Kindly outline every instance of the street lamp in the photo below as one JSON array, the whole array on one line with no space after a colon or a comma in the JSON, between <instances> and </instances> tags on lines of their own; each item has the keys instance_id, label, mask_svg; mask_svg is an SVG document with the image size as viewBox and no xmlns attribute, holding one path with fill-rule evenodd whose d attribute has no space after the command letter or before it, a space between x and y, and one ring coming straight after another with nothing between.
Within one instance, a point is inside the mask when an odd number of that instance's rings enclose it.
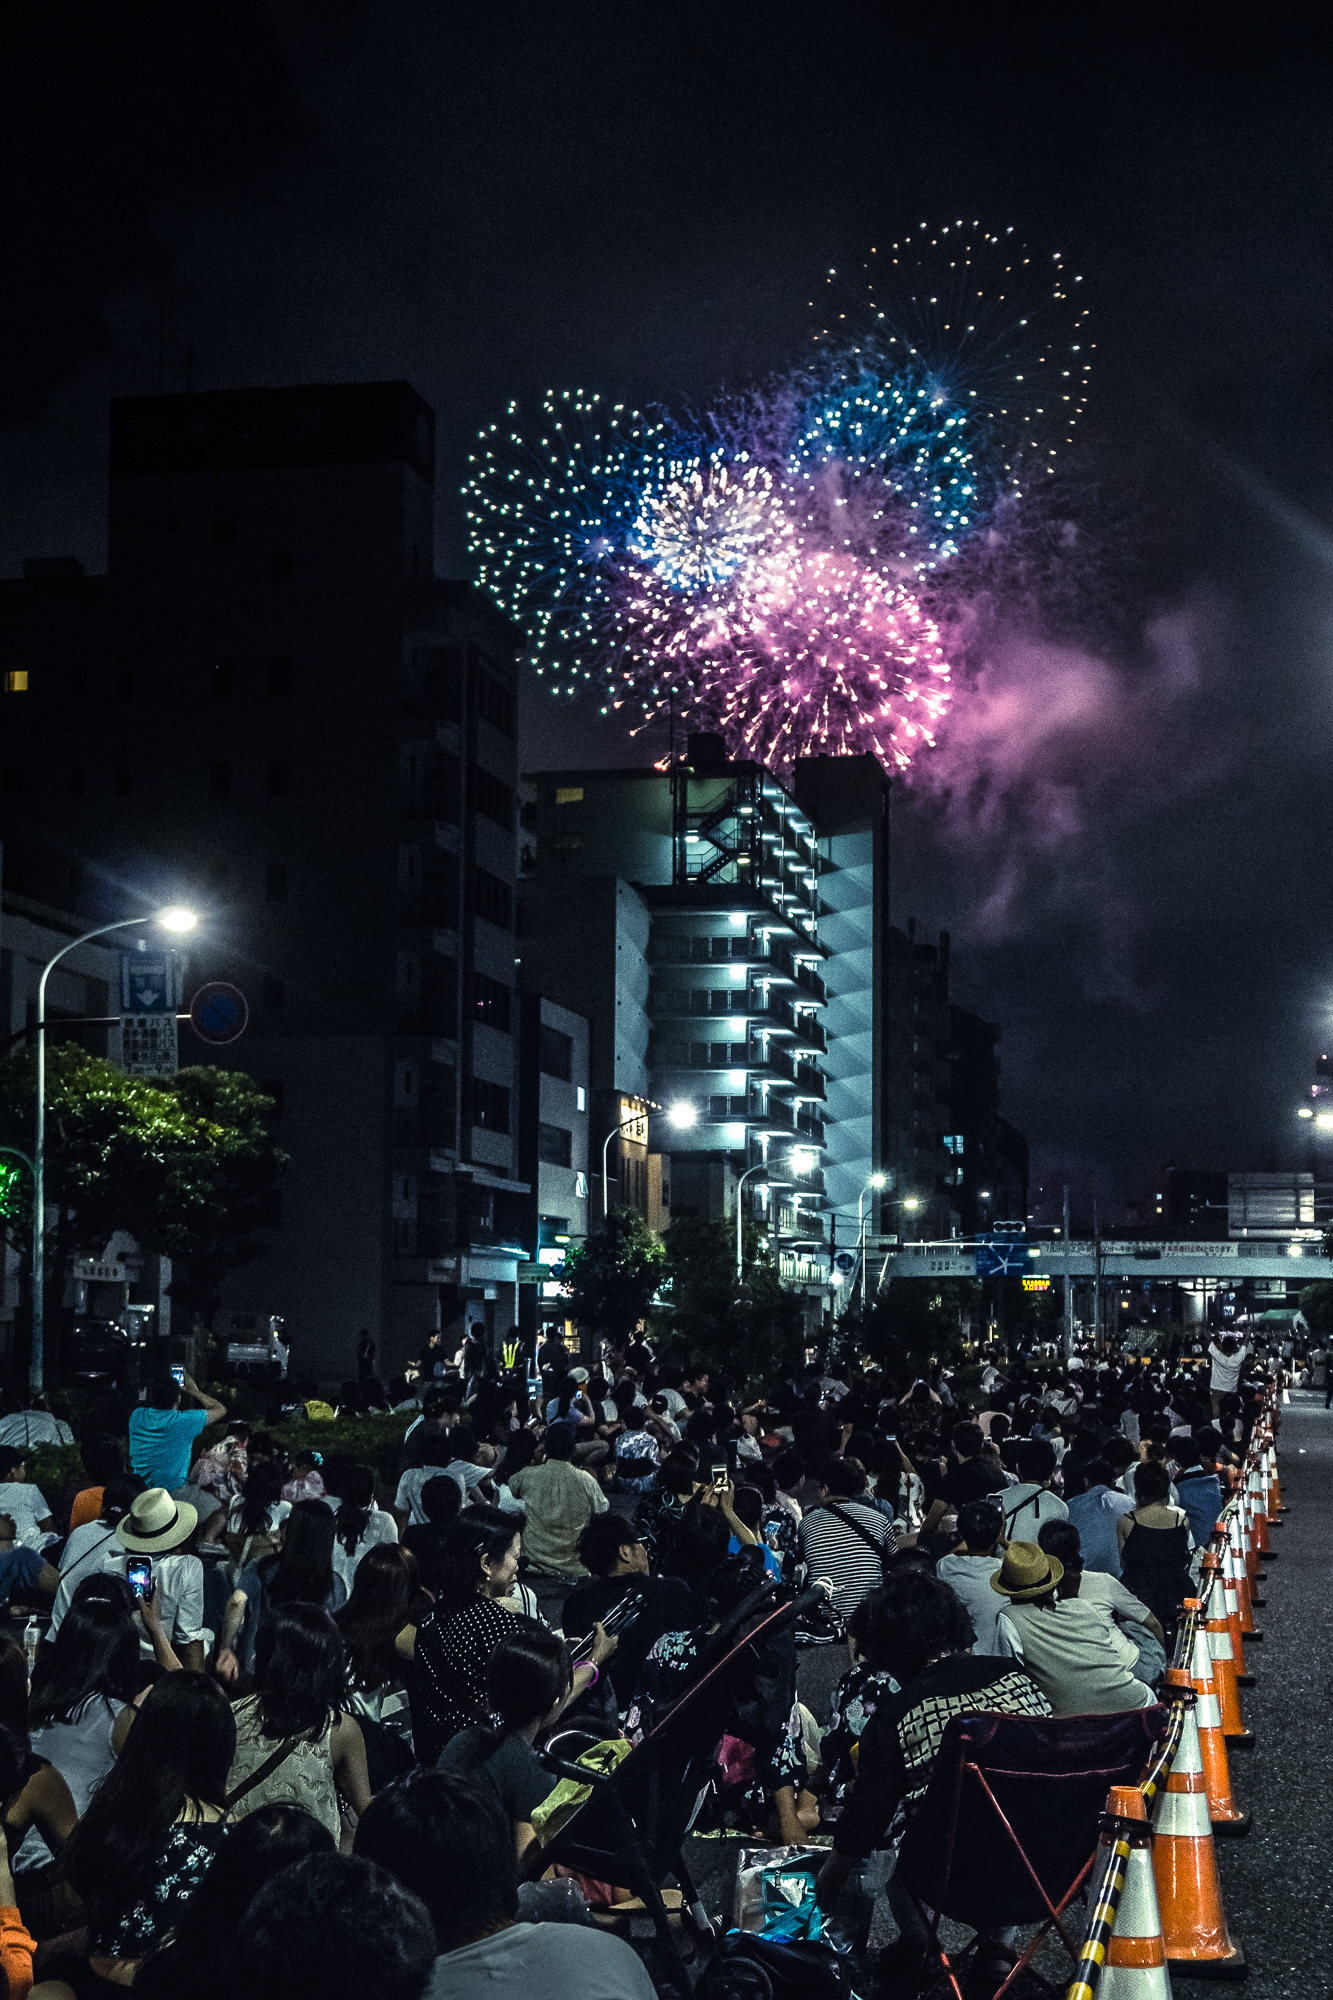
<instances>
[{"instance_id":1,"label":"street lamp","mask_svg":"<svg viewBox=\"0 0 1333 2000\"><path fill-rule=\"evenodd\" d=\"M865 1293L865 1262L866 1234L864 1208L866 1194L872 1190L882 1190L887 1184L887 1175L881 1171L871 1175L860 1193L858 1201L858 1250L862 1300L864 1305Z\"/></svg>"},{"instance_id":2,"label":"street lamp","mask_svg":"<svg viewBox=\"0 0 1333 2000\"><path fill-rule=\"evenodd\" d=\"M171 933L184 933L194 928L199 920L194 912L179 906L169 906L150 916L142 916L101 926L71 940L45 964L39 980L35 1028L37 1043L35 1142L32 1164L34 1188L32 1271L32 1339L29 1383L35 1391L43 1388L44 1336L44 1244L45 1222L44 1179L45 1100L45 1001L48 976L61 959L84 944L121 929L155 922Z\"/></svg>"},{"instance_id":3,"label":"street lamp","mask_svg":"<svg viewBox=\"0 0 1333 2000\"><path fill-rule=\"evenodd\" d=\"M738 1282L743 1279L742 1191L745 1181L753 1175L765 1170L769 1163L764 1159L742 1173L737 1183L736 1198L736 1269Z\"/></svg>"},{"instance_id":4,"label":"street lamp","mask_svg":"<svg viewBox=\"0 0 1333 2000\"><path fill-rule=\"evenodd\" d=\"M603 1220L608 1217L608 1182L609 1174L608 1155L611 1139L642 1120L646 1123L648 1117L655 1111L660 1111L662 1107L655 1104L646 1104L644 1109L629 1114L607 1133L603 1143ZM697 1107L690 1100L680 1100L666 1109L667 1122L678 1130L688 1129L696 1124L698 1117Z\"/></svg>"}]
</instances>

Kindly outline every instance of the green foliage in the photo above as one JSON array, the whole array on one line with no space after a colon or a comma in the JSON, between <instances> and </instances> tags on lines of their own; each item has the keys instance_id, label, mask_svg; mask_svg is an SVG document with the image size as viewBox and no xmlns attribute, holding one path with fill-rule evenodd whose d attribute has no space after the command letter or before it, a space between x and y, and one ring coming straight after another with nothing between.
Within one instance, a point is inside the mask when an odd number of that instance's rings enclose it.
<instances>
[{"instance_id":1,"label":"green foliage","mask_svg":"<svg viewBox=\"0 0 1333 2000\"><path fill-rule=\"evenodd\" d=\"M1333 1281L1316 1281L1302 1290L1299 1302L1300 1308L1314 1336L1320 1340L1327 1341L1333 1334Z\"/></svg>"},{"instance_id":2,"label":"green foliage","mask_svg":"<svg viewBox=\"0 0 1333 2000\"><path fill-rule=\"evenodd\" d=\"M665 1268L665 1251L636 1210L618 1208L610 1212L599 1231L568 1251L564 1274L571 1293L571 1316L592 1334L618 1343L627 1339L647 1315Z\"/></svg>"},{"instance_id":3,"label":"green foliage","mask_svg":"<svg viewBox=\"0 0 1333 2000\"><path fill-rule=\"evenodd\" d=\"M27 1481L40 1490L50 1506L55 1507L64 1488L77 1477L82 1476L83 1469L78 1446L42 1443L30 1447L25 1454Z\"/></svg>"},{"instance_id":4,"label":"green foliage","mask_svg":"<svg viewBox=\"0 0 1333 2000\"><path fill-rule=\"evenodd\" d=\"M961 1324L976 1313L981 1295L981 1282L971 1279L893 1278L882 1292L872 1299L867 1310L847 1314L839 1324L841 1334L892 1376L916 1375L936 1362L946 1362L961 1353Z\"/></svg>"},{"instance_id":5,"label":"green foliage","mask_svg":"<svg viewBox=\"0 0 1333 2000\"><path fill-rule=\"evenodd\" d=\"M734 1226L683 1215L670 1225L665 1241L669 1285L655 1321L665 1351L684 1361L699 1363L735 1382L756 1374L767 1379L800 1357L804 1325L801 1295L784 1286L772 1260L754 1253L754 1236L747 1232L744 1274L737 1282Z\"/></svg>"},{"instance_id":6,"label":"green foliage","mask_svg":"<svg viewBox=\"0 0 1333 2000\"><path fill-rule=\"evenodd\" d=\"M153 1080L128 1077L112 1064L72 1045L51 1050L47 1060L46 1200L61 1213L50 1262L53 1286L61 1281L60 1265L69 1253L98 1254L118 1228L129 1231L144 1250L171 1257L178 1267L171 1292L178 1307L210 1317L227 1270L260 1254L264 1245L253 1233L260 1226L287 1157L274 1144L267 1121L273 1103L244 1072L199 1067ZM0 1144L30 1145L35 1113L35 1059L25 1050L0 1065ZM25 1186L9 1203L31 1225L31 1189Z\"/></svg>"},{"instance_id":7,"label":"green foliage","mask_svg":"<svg viewBox=\"0 0 1333 2000\"><path fill-rule=\"evenodd\" d=\"M371 1465L375 1470L382 1491L395 1492L404 1436L416 1412L340 1417L331 1422L313 1422L301 1418L274 1426L254 1424L282 1444L289 1453L301 1450L319 1451L327 1461L341 1458ZM201 1435L197 1450L205 1450L225 1437L227 1425L222 1423L208 1427Z\"/></svg>"}]
</instances>

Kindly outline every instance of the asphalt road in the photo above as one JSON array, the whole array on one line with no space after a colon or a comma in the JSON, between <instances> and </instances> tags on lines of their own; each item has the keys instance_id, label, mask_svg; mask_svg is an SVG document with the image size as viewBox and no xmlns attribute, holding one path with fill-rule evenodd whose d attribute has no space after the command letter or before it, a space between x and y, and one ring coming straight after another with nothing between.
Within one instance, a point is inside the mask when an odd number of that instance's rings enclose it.
<instances>
[{"instance_id":1,"label":"asphalt road","mask_svg":"<svg viewBox=\"0 0 1333 2000\"><path fill-rule=\"evenodd\" d=\"M1240 1692L1245 1719L1257 1736L1254 1751L1231 1753L1233 1789L1254 1812L1254 1827L1246 1840L1217 1842L1226 1918L1251 1967L1244 1990L1251 2000L1310 2000L1333 1993L1333 1955L1330 1951L1330 1837L1333 1833L1333 1592L1333 1411L1324 1412L1322 1396L1292 1391L1279 1438L1279 1475L1288 1511L1281 1529L1271 1535L1274 1556L1263 1588L1268 1602L1255 1618L1265 1637L1247 1653L1257 1684ZM1204 1982L1172 1977L1179 1993L1202 1994Z\"/></svg>"}]
</instances>

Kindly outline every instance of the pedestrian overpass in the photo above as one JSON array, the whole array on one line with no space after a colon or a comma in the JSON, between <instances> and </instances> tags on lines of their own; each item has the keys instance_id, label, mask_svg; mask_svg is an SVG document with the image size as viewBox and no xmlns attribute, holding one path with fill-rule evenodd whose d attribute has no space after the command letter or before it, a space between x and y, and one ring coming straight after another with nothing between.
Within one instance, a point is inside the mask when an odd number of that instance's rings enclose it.
<instances>
[{"instance_id":1,"label":"pedestrian overpass","mask_svg":"<svg viewBox=\"0 0 1333 2000\"><path fill-rule=\"evenodd\" d=\"M1189 1281L1205 1280L1231 1288L1247 1280L1289 1280L1301 1285L1333 1277L1333 1261L1324 1252L1322 1231L1295 1240L1246 1238L1216 1241L1070 1241L1034 1242L1026 1238L949 1239L932 1242L897 1242L883 1238L867 1238L866 1273L873 1285L908 1277L965 1278L996 1276L1125 1282L1134 1280Z\"/></svg>"}]
</instances>

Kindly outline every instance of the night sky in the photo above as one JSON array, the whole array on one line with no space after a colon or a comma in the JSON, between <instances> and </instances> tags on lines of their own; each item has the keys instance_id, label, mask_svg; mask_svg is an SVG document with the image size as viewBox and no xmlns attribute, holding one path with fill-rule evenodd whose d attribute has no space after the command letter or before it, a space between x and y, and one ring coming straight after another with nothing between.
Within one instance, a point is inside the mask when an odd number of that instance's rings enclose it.
<instances>
[{"instance_id":1,"label":"night sky","mask_svg":"<svg viewBox=\"0 0 1333 2000\"><path fill-rule=\"evenodd\" d=\"M1312 9L1245 37L1216 9L1145 10L720 4L270 5L26 9L7 42L3 125L7 307L0 319L0 575L32 555L72 554L102 566L106 403L113 394L405 377L437 408L440 435L439 568L466 569L457 492L477 427L549 386L599 389L627 402L700 395L799 359L823 273L916 224L976 217L1083 271L1098 344L1084 452L1106 506L1107 614L1045 643L1018 636L954 708L933 787L896 790L895 916L953 932L955 996L1002 1023L1005 1109L1032 1139L1035 1181L1133 1199L1166 1160L1218 1168L1307 1165L1293 1112L1333 1024L1329 814L1333 367L1333 119ZM523 723L540 763L639 761L645 746L533 689Z\"/></svg>"}]
</instances>

